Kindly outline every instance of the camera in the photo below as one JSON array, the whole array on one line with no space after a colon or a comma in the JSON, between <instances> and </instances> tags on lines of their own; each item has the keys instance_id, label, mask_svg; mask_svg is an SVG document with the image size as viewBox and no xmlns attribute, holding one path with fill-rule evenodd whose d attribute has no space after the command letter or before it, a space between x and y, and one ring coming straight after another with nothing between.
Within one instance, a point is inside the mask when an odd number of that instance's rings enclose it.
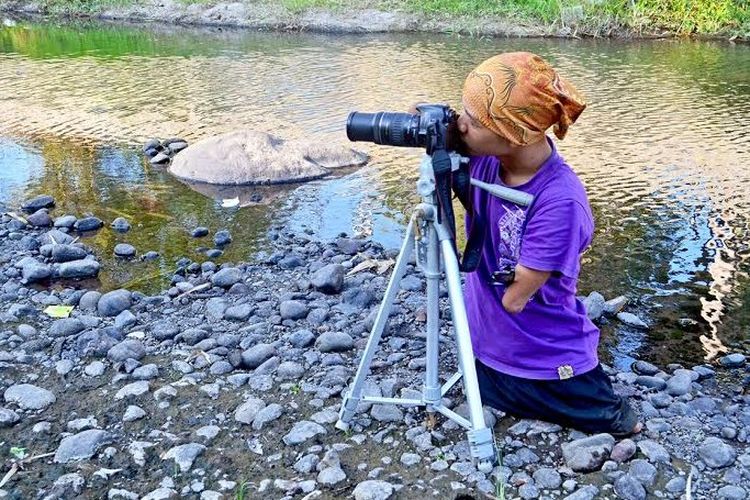
<instances>
[{"instance_id":1,"label":"camera","mask_svg":"<svg viewBox=\"0 0 750 500\"><path fill-rule=\"evenodd\" d=\"M437 104L418 104L416 114L397 112L379 112L375 113L351 112L348 117L346 125L347 138L352 141L364 141L384 145L411 147L423 147L429 155L436 150L456 151L460 145L456 128L458 114L447 105Z\"/></svg>"}]
</instances>

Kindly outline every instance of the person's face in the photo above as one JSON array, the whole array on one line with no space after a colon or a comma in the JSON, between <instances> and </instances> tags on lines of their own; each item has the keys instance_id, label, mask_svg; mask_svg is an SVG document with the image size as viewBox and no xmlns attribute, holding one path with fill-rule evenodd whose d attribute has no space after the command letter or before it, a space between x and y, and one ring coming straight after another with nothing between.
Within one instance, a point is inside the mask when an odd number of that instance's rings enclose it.
<instances>
[{"instance_id":1,"label":"person's face","mask_svg":"<svg viewBox=\"0 0 750 500\"><path fill-rule=\"evenodd\" d=\"M477 156L505 156L512 152L513 145L484 126L469 113L464 105L464 110L460 115L457 122L457 127L462 140L466 146L470 155Z\"/></svg>"}]
</instances>

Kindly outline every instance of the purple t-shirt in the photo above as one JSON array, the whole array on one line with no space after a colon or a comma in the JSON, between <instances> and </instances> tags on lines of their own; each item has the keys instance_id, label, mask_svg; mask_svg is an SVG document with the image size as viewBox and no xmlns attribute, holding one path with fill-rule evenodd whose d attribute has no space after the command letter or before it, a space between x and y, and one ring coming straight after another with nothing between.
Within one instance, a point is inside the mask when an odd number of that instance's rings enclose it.
<instances>
[{"instance_id":1,"label":"purple t-shirt","mask_svg":"<svg viewBox=\"0 0 750 500\"><path fill-rule=\"evenodd\" d=\"M484 364L506 374L531 379L562 379L587 372L597 366L598 329L587 317L584 306L576 297L576 285L580 267L580 256L591 242L594 228L593 219L584 188L577 176L558 154L552 141L548 139L554 151L530 181L512 188L535 195L532 207L520 207L477 188L472 188L473 203L478 217L488 227L479 268L473 273L467 274L465 298L474 354ZM552 272L551 276L533 296L520 314L511 314L504 309L501 302L506 286L491 284L491 274L507 265L513 268L516 262L535 270ZM472 157L471 162L471 177L489 183L504 185L500 176L501 164L496 157Z\"/></svg>"}]
</instances>

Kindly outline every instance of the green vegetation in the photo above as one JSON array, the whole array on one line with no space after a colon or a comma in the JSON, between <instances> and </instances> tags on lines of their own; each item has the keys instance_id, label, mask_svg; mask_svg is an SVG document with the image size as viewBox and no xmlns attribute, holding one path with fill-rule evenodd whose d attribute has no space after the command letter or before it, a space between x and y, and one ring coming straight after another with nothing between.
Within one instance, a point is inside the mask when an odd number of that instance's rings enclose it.
<instances>
[{"instance_id":1,"label":"green vegetation","mask_svg":"<svg viewBox=\"0 0 750 500\"><path fill-rule=\"evenodd\" d=\"M243 0L249 4L270 7L281 6L294 15L310 9L325 9L337 11L369 9L424 14L448 20L458 17L466 19L496 17L522 24L545 28L567 28L571 34L606 36L614 34L648 35L661 34L750 37L750 0L280 0ZM89 14L109 8L137 4L144 0L41 0L41 5L48 11L54 13L76 13ZM179 0L184 4L197 4L214 5L222 0Z\"/></svg>"}]
</instances>

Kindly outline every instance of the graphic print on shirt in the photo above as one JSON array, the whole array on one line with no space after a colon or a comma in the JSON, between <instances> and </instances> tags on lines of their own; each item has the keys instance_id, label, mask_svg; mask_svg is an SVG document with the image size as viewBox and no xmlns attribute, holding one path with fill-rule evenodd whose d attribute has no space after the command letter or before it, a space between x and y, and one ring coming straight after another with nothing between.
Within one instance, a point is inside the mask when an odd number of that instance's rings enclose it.
<instances>
[{"instance_id":1,"label":"graphic print on shirt","mask_svg":"<svg viewBox=\"0 0 750 500\"><path fill-rule=\"evenodd\" d=\"M503 205L504 212L499 218L497 224L499 235L499 240L497 250L498 260L497 264L499 270L509 269L513 269L517 263L520 256L520 251L523 227L526 215L524 210L515 205L511 207Z\"/></svg>"}]
</instances>

